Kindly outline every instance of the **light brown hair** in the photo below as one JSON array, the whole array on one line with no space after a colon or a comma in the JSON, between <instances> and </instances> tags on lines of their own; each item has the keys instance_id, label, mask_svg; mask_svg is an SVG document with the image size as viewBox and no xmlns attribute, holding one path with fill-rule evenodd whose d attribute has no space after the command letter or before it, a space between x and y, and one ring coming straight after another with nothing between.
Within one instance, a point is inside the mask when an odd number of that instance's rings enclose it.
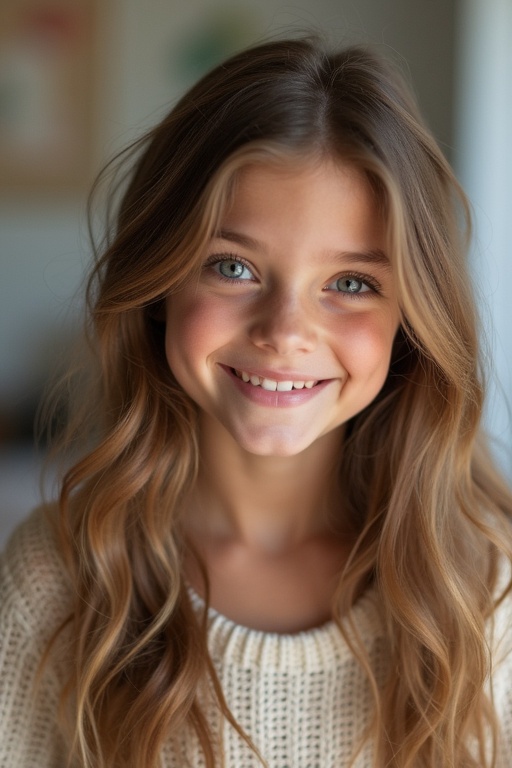
<instances>
[{"instance_id":1,"label":"light brown hair","mask_svg":"<svg viewBox=\"0 0 512 768\"><path fill-rule=\"evenodd\" d=\"M376 192L385 216L402 317L387 381L375 401L348 423L340 472L346 493L343 510L359 533L332 608L338 623L371 582L378 587L389 644L389 679L378 685L362 644L348 638L375 691L375 715L367 735L375 744L375 768L491 767L499 729L492 703L483 689L491 666L485 631L497 603L498 555L512 553L509 528L512 500L486 453L480 430L483 390L479 361L477 321L466 262L468 207L461 189L422 120L402 78L390 64L361 46L330 53L314 40L273 41L238 54L205 76L136 148L138 156L119 208L114 232L91 277L88 294L92 343L100 370L87 404L95 403L93 446L65 476L60 497L61 536L77 595L71 625L76 636L75 669L66 693L74 703L72 756L84 767L157 766L162 744L188 726L201 745L208 768L220 764L220 749L202 706L208 696L236 728L207 653L206 624L193 612L181 573L185 542L180 530L180 512L197 472L196 407L175 380L165 358L161 303L197 272L208 242L228 202L237 170L249 162L283 162L325 156L351 163L363 170ZM66 436L84 434L82 416L72 422Z\"/></svg>"}]
</instances>

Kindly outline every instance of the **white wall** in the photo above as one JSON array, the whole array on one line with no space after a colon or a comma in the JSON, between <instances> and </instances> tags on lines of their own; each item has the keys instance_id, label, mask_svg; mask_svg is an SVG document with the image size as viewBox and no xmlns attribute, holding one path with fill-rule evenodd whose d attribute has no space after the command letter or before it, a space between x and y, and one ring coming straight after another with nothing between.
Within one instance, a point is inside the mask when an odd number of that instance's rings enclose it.
<instances>
[{"instance_id":1,"label":"white wall","mask_svg":"<svg viewBox=\"0 0 512 768\"><path fill-rule=\"evenodd\" d=\"M508 0L459 0L458 116L456 126L456 144L460 148L455 159L458 172L473 204L475 235L472 255L474 279L481 298L482 313L491 353L486 366L491 385L487 411L487 423L494 437L496 453L507 476L512 478L512 173L512 1Z\"/></svg>"}]
</instances>

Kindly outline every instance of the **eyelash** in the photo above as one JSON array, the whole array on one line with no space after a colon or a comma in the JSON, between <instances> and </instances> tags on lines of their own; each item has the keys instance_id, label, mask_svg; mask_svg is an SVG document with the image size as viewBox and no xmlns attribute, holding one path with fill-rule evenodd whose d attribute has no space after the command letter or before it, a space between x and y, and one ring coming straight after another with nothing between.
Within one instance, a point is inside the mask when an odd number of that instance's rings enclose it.
<instances>
[{"instance_id":1,"label":"eyelash","mask_svg":"<svg viewBox=\"0 0 512 768\"><path fill-rule=\"evenodd\" d=\"M381 285L376 279L369 275L351 271L339 274L332 282L335 282L340 279L347 278L355 279L368 287L370 291L359 293L353 293L338 291L338 293L347 296L351 299L364 299L368 293L381 295ZM227 253L221 254L213 254L208 258L204 264L204 268L210 267L223 261L233 261L241 264L252 272L251 265L245 260L235 254ZM250 282L249 280L226 277L217 272L216 275L218 279L225 283L236 284Z\"/></svg>"}]
</instances>

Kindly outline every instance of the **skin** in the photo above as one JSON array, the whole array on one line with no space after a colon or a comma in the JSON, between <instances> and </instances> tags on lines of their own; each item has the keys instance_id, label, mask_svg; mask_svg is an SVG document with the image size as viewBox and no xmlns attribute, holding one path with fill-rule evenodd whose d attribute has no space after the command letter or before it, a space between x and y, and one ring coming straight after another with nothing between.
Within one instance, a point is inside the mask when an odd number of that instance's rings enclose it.
<instances>
[{"instance_id":1,"label":"skin","mask_svg":"<svg viewBox=\"0 0 512 768\"><path fill-rule=\"evenodd\" d=\"M384 226L371 187L361 172L350 166L327 161L298 166L249 166L240 173L233 202L210 245L199 278L167 300L166 354L177 381L200 407L201 473L185 519L190 539L208 567L212 606L241 624L268 631L291 632L317 625L328 619L336 580L353 542L349 531L344 529L335 469L340 456L345 422L372 402L386 380L399 313L392 268L387 258ZM234 370L277 380L319 381L318 388L269 393L242 381ZM200 591L200 580L192 559L187 566L189 580Z\"/></svg>"}]
</instances>

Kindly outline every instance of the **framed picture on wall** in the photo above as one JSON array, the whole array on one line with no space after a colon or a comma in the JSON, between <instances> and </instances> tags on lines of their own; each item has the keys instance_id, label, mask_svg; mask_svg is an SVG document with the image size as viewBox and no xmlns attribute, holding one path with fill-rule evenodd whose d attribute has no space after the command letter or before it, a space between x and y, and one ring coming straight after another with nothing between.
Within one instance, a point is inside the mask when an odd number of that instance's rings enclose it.
<instances>
[{"instance_id":1,"label":"framed picture on wall","mask_svg":"<svg viewBox=\"0 0 512 768\"><path fill-rule=\"evenodd\" d=\"M79 192L85 190L90 182L93 154L95 43L97 28L96 0L2 0L0 4L0 194L3 198L24 195Z\"/></svg>"}]
</instances>

